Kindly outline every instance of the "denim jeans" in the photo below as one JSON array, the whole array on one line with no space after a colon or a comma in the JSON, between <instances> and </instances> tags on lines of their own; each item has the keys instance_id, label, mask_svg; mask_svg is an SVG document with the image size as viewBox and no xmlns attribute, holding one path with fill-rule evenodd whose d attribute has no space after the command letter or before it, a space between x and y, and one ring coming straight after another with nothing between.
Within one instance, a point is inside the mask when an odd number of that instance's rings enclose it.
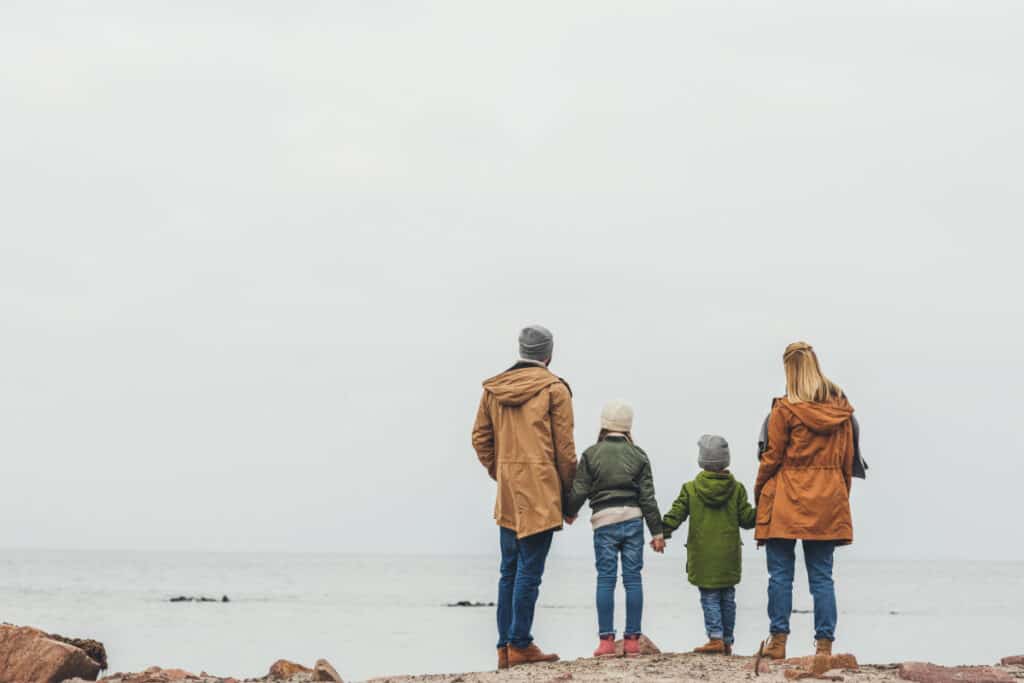
<instances>
[{"instance_id":1,"label":"denim jeans","mask_svg":"<svg viewBox=\"0 0 1024 683\"><path fill-rule=\"evenodd\" d=\"M814 604L815 639L834 640L837 621L837 608L832 574L835 543L830 541L804 541L803 546L808 581ZM768 594L768 611L771 633L789 633L792 608L792 590L795 562L795 539L771 539L766 542L769 579Z\"/></svg>"},{"instance_id":2,"label":"denim jeans","mask_svg":"<svg viewBox=\"0 0 1024 683\"><path fill-rule=\"evenodd\" d=\"M518 648L526 648L533 640L531 632L536 603L548 553L550 549L554 531L548 531L519 539L513 530L502 527L500 533L501 560L497 607L498 649L510 644Z\"/></svg>"},{"instance_id":3,"label":"denim jeans","mask_svg":"<svg viewBox=\"0 0 1024 683\"><path fill-rule=\"evenodd\" d=\"M701 605L704 617L706 632L709 639L723 640L727 645L733 645L736 616L735 587L717 589L710 589L700 588Z\"/></svg>"},{"instance_id":4,"label":"denim jeans","mask_svg":"<svg viewBox=\"0 0 1024 683\"><path fill-rule=\"evenodd\" d=\"M640 635L643 604L642 572L643 566L644 532L643 522L640 518L598 528L594 532L595 565L597 572L596 602L598 614L599 635L614 635L614 598L620 555L622 567L622 577L626 595L626 622L625 635Z\"/></svg>"}]
</instances>

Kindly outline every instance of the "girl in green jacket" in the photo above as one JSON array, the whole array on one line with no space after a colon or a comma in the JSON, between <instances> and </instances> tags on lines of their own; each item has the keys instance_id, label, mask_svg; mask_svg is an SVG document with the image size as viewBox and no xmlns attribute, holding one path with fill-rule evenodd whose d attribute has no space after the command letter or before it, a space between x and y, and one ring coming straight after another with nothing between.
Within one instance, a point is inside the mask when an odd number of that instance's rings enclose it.
<instances>
[{"instance_id":1,"label":"girl in green jacket","mask_svg":"<svg viewBox=\"0 0 1024 683\"><path fill-rule=\"evenodd\" d=\"M570 524L584 503L589 500L594 538L595 564L597 572L596 602L598 615L599 644L594 657L616 657L614 618L614 593L621 559L623 585L626 593L626 624L624 632L624 655L638 656L643 603L642 578L645 522L653 538L652 547L660 553L664 550L664 542L661 533L661 516L657 505L650 462L645 452L633 443L632 434L633 409L626 402L614 401L604 407L601 417L601 430L596 444L585 451L579 463L572 488L567 497L564 510Z\"/></svg>"},{"instance_id":2,"label":"girl in green jacket","mask_svg":"<svg viewBox=\"0 0 1024 683\"><path fill-rule=\"evenodd\" d=\"M732 654L736 614L735 589L741 578L741 551L740 528L751 529L755 526L756 510L749 503L746 490L728 471L730 456L728 444L722 436L704 435L699 441L699 464L703 470L695 480L684 484L670 511L665 516L662 523L665 540L689 517L690 521L687 542L687 570L689 582L699 588L706 629L709 642L693 651L702 654Z\"/></svg>"}]
</instances>

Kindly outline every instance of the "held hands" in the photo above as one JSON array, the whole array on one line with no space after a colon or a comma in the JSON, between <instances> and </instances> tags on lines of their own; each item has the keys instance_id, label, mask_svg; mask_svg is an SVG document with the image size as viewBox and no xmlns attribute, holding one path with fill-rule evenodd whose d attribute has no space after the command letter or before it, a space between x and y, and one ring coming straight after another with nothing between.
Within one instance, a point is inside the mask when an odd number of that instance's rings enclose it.
<instances>
[{"instance_id":1,"label":"held hands","mask_svg":"<svg viewBox=\"0 0 1024 683\"><path fill-rule=\"evenodd\" d=\"M564 521L567 525L571 526L576 520L578 516L564 516Z\"/></svg>"},{"instance_id":2,"label":"held hands","mask_svg":"<svg viewBox=\"0 0 1024 683\"><path fill-rule=\"evenodd\" d=\"M666 546L666 543L663 537L659 536L653 538L650 544L651 547L655 552L663 554Z\"/></svg>"}]
</instances>

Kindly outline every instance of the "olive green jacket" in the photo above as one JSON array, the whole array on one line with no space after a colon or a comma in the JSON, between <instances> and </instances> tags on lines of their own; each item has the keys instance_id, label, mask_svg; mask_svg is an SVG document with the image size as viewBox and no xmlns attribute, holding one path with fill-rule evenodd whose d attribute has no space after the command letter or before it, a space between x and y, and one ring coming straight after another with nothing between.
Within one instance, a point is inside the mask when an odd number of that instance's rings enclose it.
<instances>
[{"instance_id":1,"label":"olive green jacket","mask_svg":"<svg viewBox=\"0 0 1024 683\"><path fill-rule=\"evenodd\" d=\"M686 548L687 558L686 569L690 583L699 587L711 589L732 587L740 583L742 570L740 528L751 529L756 523L756 509L749 504L746 489L728 471L720 472L703 471L692 481L684 484L677 499L662 521L666 540L685 520L690 519Z\"/></svg>"},{"instance_id":2,"label":"olive green jacket","mask_svg":"<svg viewBox=\"0 0 1024 683\"><path fill-rule=\"evenodd\" d=\"M652 536L662 534L662 522L656 499L650 462L645 452L624 437L611 436L587 449L580 460L573 485L567 497L565 508L566 516L574 517L589 498L591 510L595 512L606 508L621 506L634 506L640 508Z\"/></svg>"}]
</instances>

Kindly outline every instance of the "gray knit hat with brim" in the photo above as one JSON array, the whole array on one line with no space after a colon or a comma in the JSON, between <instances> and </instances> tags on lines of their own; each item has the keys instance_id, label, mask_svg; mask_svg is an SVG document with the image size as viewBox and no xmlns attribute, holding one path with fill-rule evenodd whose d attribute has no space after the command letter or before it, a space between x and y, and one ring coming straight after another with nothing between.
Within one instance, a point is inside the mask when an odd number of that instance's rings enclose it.
<instances>
[{"instance_id":1,"label":"gray knit hat with brim","mask_svg":"<svg viewBox=\"0 0 1024 683\"><path fill-rule=\"evenodd\" d=\"M531 325L522 329L519 338L519 354L522 359L543 362L547 361L552 357L553 345L553 334L546 328L539 325Z\"/></svg>"},{"instance_id":2,"label":"gray knit hat with brim","mask_svg":"<svg viewBox=\"0 0 1024 683\"><path fill-rule=\"evenodd\" d=\"M731 462L729 447L727 442L723 437L715 435L703 435L698 442L699 450L699 454L698 463L702 469L712 471L719 471L727 469Z\"/></svg>"}]
</instances>

